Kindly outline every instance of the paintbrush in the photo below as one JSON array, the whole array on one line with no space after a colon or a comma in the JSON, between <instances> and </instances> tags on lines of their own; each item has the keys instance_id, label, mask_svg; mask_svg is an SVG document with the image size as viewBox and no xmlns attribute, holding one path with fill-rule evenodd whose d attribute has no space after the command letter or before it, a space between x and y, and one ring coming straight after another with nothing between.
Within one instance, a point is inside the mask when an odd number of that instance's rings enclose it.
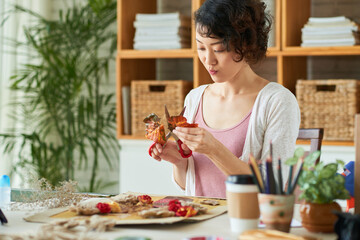
<instances>
[{"instance_id":1,"label":"paintbrush","mask_svg":"<svg viewBox=\"0 0 360 240\"><path fill-rule=\"evenodd\" d=\"M283 194L284 193L283 188L282 172L281 160L279 157L278 161L278 165L277 169L278 175L278 189L280 194Z\"/></svg>"},{"instance_id":2,"label":"paintbrush","mask_svg":"<svg viewBox=\"0 0 360 240\"><path fill-rule=\"evenodd\" d=\"M302 157L298 160L296 172L294 176L294 179L293 184L289 187L291 187L290 192L291 195L293 193L295 189L300 175L301 175L302 169L304 162L304 158Z\"/></svg>"},{"instance_id":3,"label":"paintbrush","mask_svg":"<svg viewBox=\"0 0 360 240\"><path fill-rule=\"evenodd\" d=\"M259 168L253 155L251 153L249 157L250 159L250 164L252 164L255 174L255 176L256 176L259 183L259 185L262 190L263 193L264 191L264 182L263 182Z\"/></svg>"},{"instance_id":4,"label":"paintbrush","mask_svg":"<svg viewBox=\"0 0 360 240\"><path fill-rule=\"evenodd\" d=\"M271 194L275 194L276 192L276 188L275 179L274 177L273 166L271 157L270 157L266 160L266 164L267 184L267 189L266 193Z\"/></svg>"},{"instance_id":5,"label":"paintbrush","mask_svg":"<svg viewBox=\"0 0 360 240\"><path fill-rule=\"evenodd\" d=\"M263 189L261 187L259 183L259 180L255 172L253 165L249 162L249 165L252 172L254 181L258 188L260 193L263 193Z\"/></svg>"},{"instance_id":6,"label":"paintbrush","mask_svg":"<svg viewBox=\"0 0 360 240\"><path fill-rule=\"evenodd\" d=\"M290 194L292 181L293 166L294 165L291 165L289 171L288 183L287 190L287 194Z\"/></svg>"}]
</instances>

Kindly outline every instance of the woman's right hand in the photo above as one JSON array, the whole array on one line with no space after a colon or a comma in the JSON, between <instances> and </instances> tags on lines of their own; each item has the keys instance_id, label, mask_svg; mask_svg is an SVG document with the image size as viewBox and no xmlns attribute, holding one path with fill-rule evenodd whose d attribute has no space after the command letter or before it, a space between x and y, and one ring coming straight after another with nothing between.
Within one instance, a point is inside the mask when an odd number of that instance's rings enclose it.
<instances>
[{"instance_id":1,"label":"woman's right hand","mask_svg":"<svg viewBox=\"0 0 360 240\"><path fill-rule=\"evenodd\" d=\"M176 143L173 141L167 141L167 142L164 148L160 143L156 143L152 149L151 154L152 158L153 158L158 161L164 160L169 162L175 165L177 165L181 162L179 161L184 161L185 159L181 157L180 153L178 151Z\"/></svg>"}]
</instances>

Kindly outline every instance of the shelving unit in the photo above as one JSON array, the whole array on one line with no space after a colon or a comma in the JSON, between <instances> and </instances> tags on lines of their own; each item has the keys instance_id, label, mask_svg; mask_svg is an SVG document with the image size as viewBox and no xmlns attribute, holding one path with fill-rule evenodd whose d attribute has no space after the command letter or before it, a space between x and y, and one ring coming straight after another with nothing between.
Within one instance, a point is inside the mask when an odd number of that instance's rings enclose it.
<instances>
[{"instance_id":1,"label":"shelving unit","mask_svg":"<svg viewBox=\"0 0 360 240\"><path fill-rule=\"evenodd\" d=\"M118 0L118 44L117 63L117 124L118 128L117 135L118 139L145 139L128 135L124 135L123 130L121 88L124 86L130 86L131 81L151 79L152 80L156 79L156 59L192 59L193 75L193 88L212 82L207 70L203 67L197 56L195 37L194 21L192 24L192 41L191 48L187 49L165 50L133 50L133 40L135 31L133 24L136 13L156 13L157 5L157 0ZM301 39L301 29L310 16L311 0L294 1L292 0L275 0L275 21L273 24L275 31L275 46L269 48L267 56L270 58L276 58L277 78L277 82L288 88L294 93L297 79L307 79L307 56L337 56L360 55L360 46L346 47L310 47L304 48L300 47ZM198 9L205 0L189 0L191 3L191 13ZM339 142L325 141L323 145L329 145L352 146L354 142ZM299 142L300 145L305 142Z\"/></svg>"},{"instance_id":2,"label":"shelving unit","mask_svg":"<svg viewBox=\"0 0 360 240\"><path fill-rule=\"evenodd\" d=\"M360 46L329 47L300 47L301 41L301 29L308 20L311 15L311 0L296 1L286 0L281 1L282 20L281 43L281 55L283 66L281 66L283 78L283 85L287 87L292 91L295 92L295 88L296 80L301 79L307 79L307 57L314 56L343 56L360 55ZM353 141L324 141L323 145L350 146L354 145ZM302 141L297 143L302 144Z\"/></svg>"}]
</instances>

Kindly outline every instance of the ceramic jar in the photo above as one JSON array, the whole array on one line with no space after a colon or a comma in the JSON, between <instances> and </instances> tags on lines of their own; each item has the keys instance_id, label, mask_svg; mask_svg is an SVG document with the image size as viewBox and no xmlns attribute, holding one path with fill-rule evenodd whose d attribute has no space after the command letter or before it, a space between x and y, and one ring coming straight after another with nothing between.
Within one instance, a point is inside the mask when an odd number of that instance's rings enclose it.
<instances>
[{"instance_id":1,"label":"ceramic jar","mask_svg":"<svg viewBox=\"0 0 360 240\"><path fill-rule=\"evenodd\" d=\"M285 195L265 194L259 193L258 195L261 219L264 224L266 229L274 229L279 231L288 232L290 231L291 222L293 217L293 213L295 198L293 194L289 195Z\"/></svg>"},{"instance_id":2,"label":"ceramic jar","mask_svg":"<svg viewBox=\"0 0 360 240\"><path fill-rule=\"evenodd\" d=\"M302 224L304 228L311 232L316 232L329 233L334 232L334 225L338 217L331 211L341 211L341 208L339 204L335 202L324 204L320 204L307 202L303 202L300 206L300 215L302 220Z\"/></svg>"}]
</instances>

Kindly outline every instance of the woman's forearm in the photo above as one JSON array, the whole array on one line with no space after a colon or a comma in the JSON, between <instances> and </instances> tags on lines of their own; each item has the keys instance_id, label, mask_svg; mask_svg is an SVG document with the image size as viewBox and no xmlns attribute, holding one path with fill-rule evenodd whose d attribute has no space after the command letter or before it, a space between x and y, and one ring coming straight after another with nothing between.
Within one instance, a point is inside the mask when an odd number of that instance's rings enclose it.
<instances>
[{"instance_id":1,"label":"woman's forearm","mask_svg":"<svg viewBox=\"0 0 360 240\"><path fill-rule=\"evenodd\" d=\"M248 164L242 161L238 158L228 149L222 144L219 142L217 142L210 152L206 154L209 159L226 175L243 174L251 174L251 170Z\"/></svg>"},{"instance_id":2,"label":"woman's forearm","mask_svg":"<svg viewBox=\"0 0 360 240\"><path fill-rule=\"evenodd\" d=\"M175 182L184 190L185 190L186 182L186 175L188 163L188 160L186 159L184 159L180 161L176 164L173 164L173 174Z\"/></svg>"}]
</instances>

